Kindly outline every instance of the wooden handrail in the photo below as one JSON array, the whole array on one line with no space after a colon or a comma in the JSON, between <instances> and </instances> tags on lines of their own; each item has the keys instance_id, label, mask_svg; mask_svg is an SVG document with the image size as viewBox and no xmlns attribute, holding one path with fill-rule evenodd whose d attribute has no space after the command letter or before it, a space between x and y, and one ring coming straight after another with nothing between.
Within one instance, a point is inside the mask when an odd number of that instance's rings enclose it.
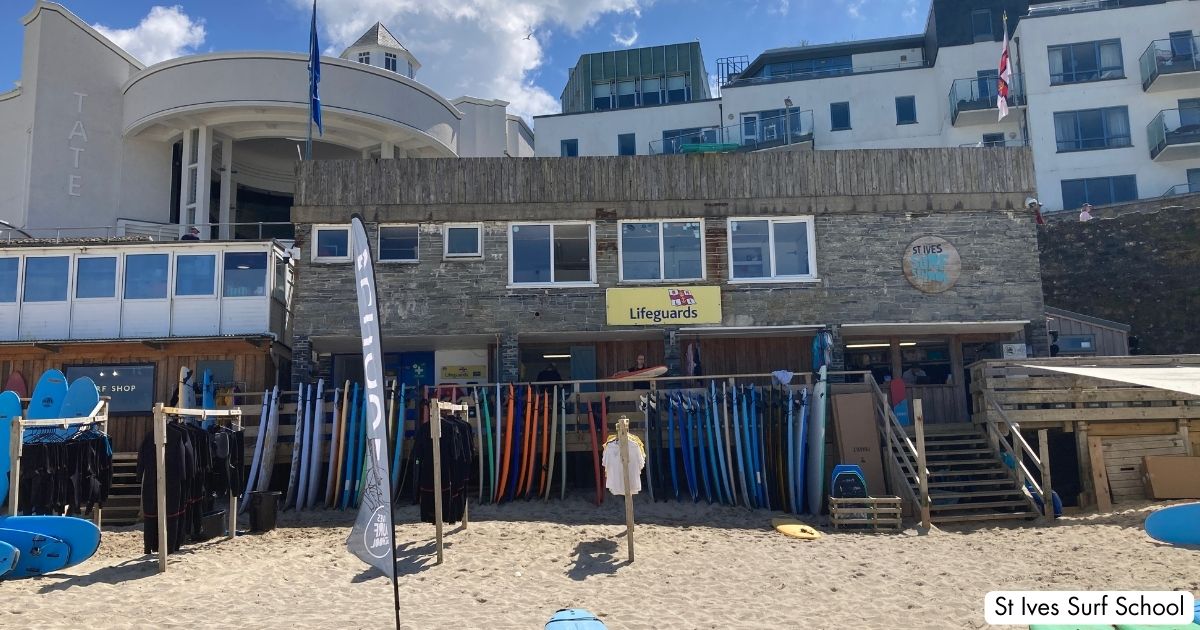
<instances>
[{"instance_id":1,"label":"wooden handrail","mask_svg":"<svg viewBox=\"0 0 1200 630\"><path fill-rule=\"evenodd\" d=\"M893 484L904 488L905 493L923 513L928 508L909 482L907 477L912 476L919 481L922 477L921 472L928 478L928 470L919 465L918 449L908 436L904 428L897 419L886 398L873 377L864 377L864 381L869 383L875 396L876 408L880 413L887 438L889 452L893 453L891 459L892 463L903 468L900 472L905 475L903 479Z\"/></svg>"},{"instance_id":2,"label":"wooden handrail","mask_svg":"<svg viewBox=\"0 0 1200 630\"><path fill-rule=\"evenodd\" d=\"M989 432L995 431L998 440L1014 459L1020 490L1025 491L1026 482L1033 488L1041 499L1043 515L1048 517L1053 514L1053 496L1050 486L1051 475L1046 430L1039 430L1040 446L1043 457L1039 457L1021 434L1019 425L1011 421L989 392L985 392L985 400L990 404L1007 427L1010 436L1008 440L999 439L998 431L994 427L997 423L991 419L990 413L985 415ZM1040 482L1034 481L1025 463L1026 456L1039 468ZM1021 451L1019 455L1013 444L1019 444Z\"/></svg>"}]
</instances>

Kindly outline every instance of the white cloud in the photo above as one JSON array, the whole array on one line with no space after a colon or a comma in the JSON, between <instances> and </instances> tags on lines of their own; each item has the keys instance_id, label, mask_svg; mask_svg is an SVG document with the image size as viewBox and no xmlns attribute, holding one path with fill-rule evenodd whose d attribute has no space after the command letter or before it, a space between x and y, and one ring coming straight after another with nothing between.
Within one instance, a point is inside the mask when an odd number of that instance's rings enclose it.
<instances>
[{"instance_id":1,"label":"white cloud","mask_svg":"<svg viewBox=\"0 0 1200 630\"><path fill-rule=\"evenodd\" d=\"M789 11L790 4L789 0L778 0L778 3L768 8L768 13L773 14L777 14L785 17Z\"/></svg>"},{"instance_id":2,"label":"white cloud","mask_svg":"<svg viewBox=\"0 0 1200 630\"><path fill-rule=\"evenodd\" d=\"M179 5L168 7L155 5L136 27L123 29L94 24L93 28L144 63L150 65L169 59L192 53L205 41L206 33L203 19L194 19L187 15Z\"/></svg>"},{"instance_id":3,"label":"white cloud","mask_svg":"<svg viewBox=\"0 0 1200 630\"><path fill-rule=\"evenodd\" d=\"M349 44L379 20L423 63L417 78L448 98L464 95L509 100L511 112L526 116L558 112L558 97L533 83L546 61L543 45L557 30L572 34L593 25L605 15L639 17L641 8L654 0L324 0L318 4L318 19L326 44L337 52ZM311 9L311 0L292 0L293 6L307 14ZM563 66L576 62L574 58L554 60ZM532 31L533 37L524 39Z\"/></svg>"},{"instance_id":4,"label":"white cloud","mask_svg":"<svg viewBox=\"0 0 1200 630\"><path fill-rule=\"evenodd\" d=\"M910 21L917 17L918 6L917 5L917 0L907 0L905 7L901 15L906 19Z\"/></svg>"},{"instance_id":5,"label":"white cloud","mask_svg":"<svg viewBox=\"0 0 1200 630\"><path fill-rule=\"evenodd\" d=\"M847 14L852 18L858 19L862 17L862 13L861 9L866 2L866 0L839 0L839 3L845 6Z\"/></svg>"},{"instance_id":6,"label":"white cloud","mask_svg":"<svg viewBox=\"0 0 1200 630\"><path fill-rule=\"evenodd\" d=\"M619 45L627 48L632 46L637 42L639 35L635 25L631 24L619 24L615 30L611 34L614 42Z\"/></svg>"}]
</instances>

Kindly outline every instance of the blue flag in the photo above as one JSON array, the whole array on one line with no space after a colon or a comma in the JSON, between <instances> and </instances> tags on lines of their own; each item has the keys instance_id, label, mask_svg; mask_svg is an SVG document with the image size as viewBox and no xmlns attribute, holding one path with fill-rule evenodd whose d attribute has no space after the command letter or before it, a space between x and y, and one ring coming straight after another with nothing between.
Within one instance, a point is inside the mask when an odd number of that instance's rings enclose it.
<instances>
[{"instance_id":1,"label":"blue flag","mask_svg":"<svg viewBox=\"0 0 1200 630\"><path fill-rule=\"evenodd\" d=\"M323 135L323 128L319 93L320 71L320 53L317 30L316 13L316 0L314 0L310 31L310 56L308 65L310 78L310 109L312 121L316 124L319 133Z\"/></svg>"}]
</instances>

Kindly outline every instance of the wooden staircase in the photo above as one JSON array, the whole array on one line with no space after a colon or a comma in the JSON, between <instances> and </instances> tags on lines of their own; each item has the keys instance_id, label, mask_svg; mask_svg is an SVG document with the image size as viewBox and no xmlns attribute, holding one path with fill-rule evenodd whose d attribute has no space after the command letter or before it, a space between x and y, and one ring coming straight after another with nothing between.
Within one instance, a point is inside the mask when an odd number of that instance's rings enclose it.
<instances>
[{"instance_id":1,"label":"wooden staircase","mask_svg":"<svg viewBox=\"0 0 1200 630\"><path fill-rule=\"evenodd\" d=\"M925 430L925 448L930 500L930 517L932 523L944 523L1037 518L1040 512L1030 496L1018 483L1016 476L1003 462L998 452L994 450L983 430L976 425L965 423L948 425L926 425ZM915 494L919 494L919 481L914 474L905 472L905 476ZM892 457L904 456L893 443ZM915 441L910 430L909 437Z\"/></svg>"},{"instance_id":2,"label":"wooden staircase","mask_svg":"<svg viewBox=\"0 0 1200 630\"><path fill-rule=\"evenodd\" d=\"M140 486L136 472L136 453L113 453L113 480L110 494L101 514L102 526L119 526L138 523L140 512Z\"/></svg>"}]
</instances>

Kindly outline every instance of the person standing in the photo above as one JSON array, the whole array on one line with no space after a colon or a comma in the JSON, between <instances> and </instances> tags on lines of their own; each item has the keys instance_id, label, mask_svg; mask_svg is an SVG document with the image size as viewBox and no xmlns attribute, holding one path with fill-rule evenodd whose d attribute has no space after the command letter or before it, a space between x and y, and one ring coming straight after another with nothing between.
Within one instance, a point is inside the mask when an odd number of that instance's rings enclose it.
<instances>
[{"instance_id":1,"label":"person standing","mask_svg":"<svg viewBox=\"0 0 1200 630\"><path fill-rule=\"evenodd\" d=\"M648 367L646 363L645 354L639 353L636 357L634 365L627 370L630 372L634 372L644 370ZM633 389L641 390L650 388L649 383L645 381L636 381L632 383Z\"/></svg>"},{"instance_id":2,"label":"person standing","mask_svg":"<svg viewBox=\"0 0 1200 630\"><path fill-rule=\"evenodd\" d=\"M1090 203L1085 203L1082 207L1079 216L1079 220L1082 222L1086 222L1092 220L1094 217L1090 214L1093 207Z\"/></svg>"}]
</instances>

